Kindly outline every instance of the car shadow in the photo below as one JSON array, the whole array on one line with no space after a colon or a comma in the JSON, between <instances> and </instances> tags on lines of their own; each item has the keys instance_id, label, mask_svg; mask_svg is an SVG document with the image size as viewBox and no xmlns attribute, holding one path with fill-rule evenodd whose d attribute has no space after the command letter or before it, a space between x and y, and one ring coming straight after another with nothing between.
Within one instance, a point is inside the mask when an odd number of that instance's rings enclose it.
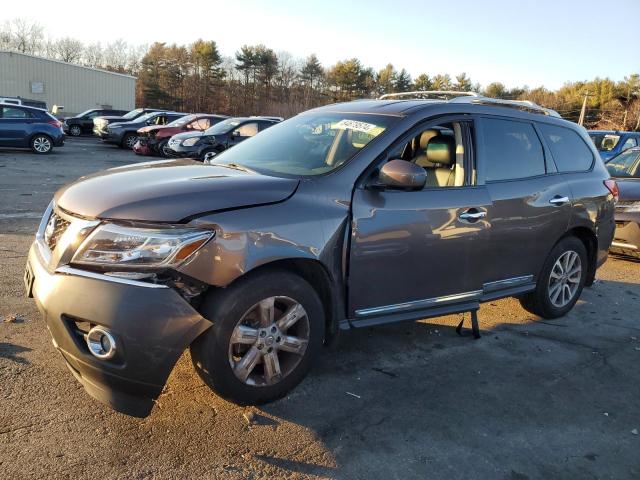
<instances>
[{"instance_id":1,"label":"car shadow","mask_svg":"<svg viewBox=\"0 0 640 480\"><path fill-rule=\"evenodd\" d=\"M261 407L258 412L309 428L335 457L338 478L360 478L363 471L376 473L365 478L407 478L449 472L454 464L467 469L473 478L496 478L516 458L522 470L514 467L514 473L535 477L576 475L598 456L614 455L619 429L606 422L603 412L615 411L618 419L632 422L640 412L637 402L629 402L640 395L640 372L629 367L638 359L640 325L631 313L640 308L640 286L635 283L605 281L587 289L573 311L559 319L543 320L522 310L515 298L486 304L480 309L481 340L456 335L457 316L343 332L339 345L326 351L310 376L284 399ZM278 461L281 468L305 475L314 466ZM620 467L632 462L631 445L622 448ZM399 457L407 460L400 465L396 462ZM535 456L535 461L527 461L526 456Z\"/></svg>"},{"instance_id":2,"label":"car shadow","mask_svg":"<svg viewBox=\"0 0 640 480\"><path fill-rule=\"evenodd\" d=\"M19 355L32 350L32 349L18 345L4 342L0 342L0 358L4 358L15 363L24 365L28 365L30 362L24 358L20 357Z\"/></svg>"}]
</instances>

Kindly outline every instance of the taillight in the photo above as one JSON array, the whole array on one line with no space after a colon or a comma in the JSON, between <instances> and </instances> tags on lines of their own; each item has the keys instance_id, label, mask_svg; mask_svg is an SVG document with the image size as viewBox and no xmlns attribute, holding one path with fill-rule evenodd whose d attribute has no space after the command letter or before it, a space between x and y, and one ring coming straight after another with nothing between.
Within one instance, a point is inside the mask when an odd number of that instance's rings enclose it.
<instances>
[{"instance_id":1,"label":"taillight","mask_svg":"<svg viewBox=\"0 0 640 480\"><path fill-rule=\"evenodd\" d=\"M63 123L57 120L51 120L47 122L48 124L52 125L57 128L61 128Z\"/></svg>"},{"instance_id":2,"label":"taillight","mask_svg":"<svg viewBox=\"0 0 640 480\"><path fill-rule=\"evenodd\" d=\"M611 179L608 179L604 181L604 183L607 188L613 196L615 202L617 203L619 199L619 189L615 180Z\"/></svg>"}]
</instances>

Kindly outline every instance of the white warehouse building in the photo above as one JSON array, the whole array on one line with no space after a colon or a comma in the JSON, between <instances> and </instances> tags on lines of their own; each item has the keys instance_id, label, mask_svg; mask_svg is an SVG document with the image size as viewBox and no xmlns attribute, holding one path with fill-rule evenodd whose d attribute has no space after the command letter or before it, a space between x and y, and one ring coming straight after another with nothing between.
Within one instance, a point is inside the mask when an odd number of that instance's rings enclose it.
<instances>
[{"instance_id":1,"label":"white warehouse building","mask_svg":"<svg viewBox=\"0 0 640 480\"><path fill-rule=\"evenodd\" d=\"M94 108L110 108L122 110L131 110L135 108L135 87L136 77L34 56L15 52L0 51L0 97L16 97L45 102L50 112L55 105L64 107L63 116L69 116Z\"/></svg>"}]
</instances>

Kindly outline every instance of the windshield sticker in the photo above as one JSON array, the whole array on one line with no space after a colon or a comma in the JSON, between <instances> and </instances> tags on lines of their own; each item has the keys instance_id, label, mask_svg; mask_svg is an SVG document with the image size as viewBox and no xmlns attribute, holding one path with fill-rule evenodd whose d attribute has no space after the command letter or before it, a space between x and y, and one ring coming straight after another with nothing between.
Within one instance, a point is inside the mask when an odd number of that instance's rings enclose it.
<instances>
[{"instance_id":1,"label":"windshield sticker","mask_svg":"<svg viewBox=\"0 0 640 480\"><path fill-rule=\"evenodd\" d=\"M364 122L344 119L339 122L332 125L332 128L339 129L348 129L358 131L365 133L370 133L378 127L376 125Z\"/></svg>"}]
</instances>

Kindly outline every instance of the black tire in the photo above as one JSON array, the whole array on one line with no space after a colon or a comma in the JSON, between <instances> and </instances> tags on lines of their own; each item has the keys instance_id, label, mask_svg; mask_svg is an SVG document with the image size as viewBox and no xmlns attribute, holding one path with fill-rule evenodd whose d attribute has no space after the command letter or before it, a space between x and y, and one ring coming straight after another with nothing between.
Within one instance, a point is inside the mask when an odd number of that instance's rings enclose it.
<instances>
[{"instance_id":1,"label":"black tire","mask_svg":"<svg viewBox=\"0 0 640 480\"><path fill-rule=\"evenodd\" d=\"M123 138L120 147L126 149L132 149L134 145L137 140L137 135L134 133L128 133L123 136Z\"/></svg>"},{"instance_id":2,"label":"black tire","mask_svg":"<svg viewBox=\"0 0 640 480\"><path fill-rule=\"evenodd\" d=\"M37 154L47 154L51 153L54 147L53 139L45 134L36 134L30 141L30 147L33 152Z\"/></svg>"},{"instance_id":3,"label":"black tire","mask_svg":"<svg viewBox=\"0 0 640 480\"><path fill-rule=\"evenodd\" d=\"M166 158L168 158L168 156L165 152L164 150L168 143L168 139L167 139L158 143L157 148L157 152L159 156Z\"/></svg>"},{"instance_id":4,"label":"black tire","mask_svg":"<svg viewBox=\"0 0 640 480\"><path fill-rule=\"evenodd\" d=\"M202 151L200 155L199 160L204 161L207 154L210 153L215 153L216 155L221 152L218 151L220 150L208 148L203 151Z\"/></svg>"},{"instance_id":5,"label":"black tire","mask_svg":"<svg viewBox=\"0 0 640 480\"><path fill-rule=\"evenodd\" d=\"M213 326L200 336L190 347L192 360L195 369L204 382L215 392L224 398L242 405L252 405L265 403L281 398L296 386L306 375L323 342L324 328L324 310L321 302L313 287L301 277L284 270L265 270L240 279L227 288L218 290L207 296L202 305L201 312L205 317L213 321ZM297 363L290 372L274 384L257 386L247 384L235 375L230 362L230 347L231 335L243 316L259 302L273 296L284 296L294 300L304 308L308 322L308 341L305 352L296 359Z\"/></svg>"},{"instance_id":6,"label":"black tire","mask_svg":"<svg viewBox=\"0 0 640 480\"><path fill-rule=\"evenodd\" d=\"M547 258L541 271L538 277L536 289L533 291L520 297L520 303L524 309L545 319L553 319L563 316L571 310L579 298L584 287L588 271L588 254L585 246L581 240L575 237L571 236L564 238L557 243ZM566 305L560 306L555 305L552 301L550 291L551 273L558 260L567 252L575 252L579 256L581 269L580 278L575 291Z\"/></svg>"},{"instance_id":7,"label":"black tire","mask_svg":"<svg viewBox=\"0 0 640 480\"><path fill-rule=\"evenodd\" d=\"M82 128L78 125L74 125L76 124L69 126L69 134L72 136L80 136L82 133Z\"/></svg>"}]
</instances>

